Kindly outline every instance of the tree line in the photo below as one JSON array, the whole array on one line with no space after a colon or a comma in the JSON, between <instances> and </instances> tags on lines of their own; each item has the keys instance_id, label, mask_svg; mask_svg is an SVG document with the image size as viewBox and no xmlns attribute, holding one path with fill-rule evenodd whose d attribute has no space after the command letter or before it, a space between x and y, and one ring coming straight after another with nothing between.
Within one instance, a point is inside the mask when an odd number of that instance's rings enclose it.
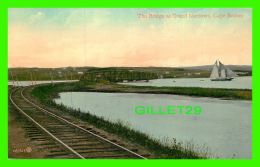
<instances>
[{"instance_id":1,"label":"tree line","mask_svg":"<svg viewBox=\"0 0 260 167\"><path fill-rule=\"evenodd\" d=\"M105 71L101 70L103 71L97 71L87 72L82 76L81 81L92 81L97 82L103 80L105 80L111 82L122 82L126 80L129 81L140 80L144 80L157 79L158 77L159 76L155 73L145 72L141 72L129 70L124 70L116 71L118 70L109 71Z\"/></svg>"}]
</instances>

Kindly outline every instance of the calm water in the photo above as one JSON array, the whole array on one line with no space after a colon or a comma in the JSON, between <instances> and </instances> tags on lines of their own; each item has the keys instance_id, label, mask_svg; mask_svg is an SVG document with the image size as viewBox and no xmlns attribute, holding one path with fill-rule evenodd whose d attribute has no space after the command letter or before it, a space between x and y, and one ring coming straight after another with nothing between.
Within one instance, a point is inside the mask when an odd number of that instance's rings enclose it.
<instances>
[{"instance_id":1,"label":"calm water","mask_svg":"<svg viewBox=\"0 0 260 167\"><path fill-rule=\"evenodd\" d=\"M19 82L15 81L14 82L12 81L8 81L8 85L23 86L28 86L34 84L32 85L39 84L52 83L52 81L17 81ZM66 80L68 81L64 80L54 80L53 83L64 82L76 82L79 80Z\"/></svg>"},{"instance_id":2,"label":"calm water","mask_svg":"<svg viewBox=\"0 0 260 167\"><path fill-rule=\"evenodd\" d=\"M133 128L149 134L152 137L162 140L166 138L170 139L175 138L179 141L188 142L192 141L197 147L202 147L205 143L211 150L213 156L223 158L232 158L235 153L235 158L251 158L251 146L252 142L251 139L252 101L230 101L207 98L197 98L185 96L150 94L124 93L108 93L74 92L66 92L64 93L60 93L60 98L54 100L57 103L63 103L64 105L72 107L76 109L80 108L83 111L87 111L98 116L102 116L111 121L122 121L126 124L128 124ZM138 106L163 106L161 107L174 106L201 106L203 111L200 115L182 115L178 114L174 115L139 115L134 112L134 108Z\"/></svg>"},{"instance_id":3,"label":"calm water","mask_svg":"<svg viewBox=\"0 0 260 167\"><path fill-rule=\"evenodd\" d=\"M197 87L216 88L227 88L246 89L252 89L252 78L251 76L248 76L244 77L239 77L235 78L231 81L210 81L210 79L208 78L189 78L163 79L159 79L151 80L151 82L141 82L143 83L138 82L120 83L119 84L133 85L142 86L155 86L159 87L168 86L172 87L176 86L181 87Z\"/></svg>"}]
</instances>

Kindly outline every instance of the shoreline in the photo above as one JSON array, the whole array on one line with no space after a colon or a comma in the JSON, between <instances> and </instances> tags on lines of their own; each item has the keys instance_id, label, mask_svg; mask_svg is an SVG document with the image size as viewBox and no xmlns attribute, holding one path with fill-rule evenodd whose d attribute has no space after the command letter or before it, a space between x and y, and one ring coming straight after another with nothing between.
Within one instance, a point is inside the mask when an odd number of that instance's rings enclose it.
<instances>
[{"instance_id":1,"label":"shoreline","mask_svg":"<svg viewBox=\"0 0 260 167\"><path fill-rule=\"evenodd\" d=\"M135 130L130 128L126 125L122 124L122 122L116 122L114 123L101 117L96 116L92 114L83 112L79 110L77 110L58 104L53 101L53 98L57 97L59 92L61 92L61 88L62 84L55 84L54 86L50 85L37 86L32 90L31 94L43 105L61 110L65 113L75 117L76 118L86 122L111 134L116 135L124 140L129 140L127 141L133 142L145 148L153 153L157 158L164 159L207 159L210 155L206 154L207 151L203 150L196 151L191 148L182 145L181 142L173 141L173 145L168 145L170 146L165 145L158 140L153 138L146 134ZM72 91L73 89L71 86L70 88Z\"/></svg>"},{"instance_id":2,"label":"shoreline","mask_svg":"<svg viewBox=\"0 0 260 167\"><path fill-rule=\"evenodd\" d=\"M137 142L146 148L146 144L139 141L148 140L152 143L147 149L151 151L155 151L155 155L159 155L159 158L171 158L176 150L172 153L172 149L159 143L159 141L153 139L149 137L149 136L138 131L136 131L120 123L114 123L94 115L70 108L63 105L57 104L52 99L59 97L59 93L64 92L96 92L119 93L138 93L137 90L139 93L160 94L172 94L166 91L170 90L165 90L166 92L161 93L160 89L153 90L153 87L147 87L146 89L136 88L131 86L126 88L126 86L122 86L114 84L102 83L79 83L61 83L40 85L36 85L33 90L32 95L38 98L41 103L50 107L57 108L76 117L108 132L119 136L126 140L131 139L132 142ZM176 158L188 158L197 158L201 159L209 158L208 155L201 155L191 150L187 150L186 151L184 147L180 147L177 156L173 156ZM163 149L167 149L167 157L161 156L165 154ZM214 89L213 94L215 90L216 91L223 91L223 89ZM237 91L233 89L229 89L230 92ZM250 93L253 91L247 90L242 90ZM203 89L199 89L206 91L209 89ZM197 90L199 88L191 88L193 89ZM124 136L126 132L127 135L131 136ZM194 97L199 95L194 94ZM187 88L180 88L184 90ZM157 144L160 149L158 150ZM171 88L172 90L177 88ZM221 99L223 100L223 96ZM183 149L185 152L183 153Z\"/></svg>"},{"instance_id":3,"label":"shoreline","mask_svg":"<svg viewBox=\"0 0 260 167\"><path fill-rule=\"evenodd\" d=\"M68 84L69 88L63 87L64 91L72 91L81 92L96 92L119 93L130 93L153 94L164 94L179 95L195 97L207 97L216 98L224 100L248 100L252 101L252 89L222 88L217 88L195 87L183 87L179 86L171 87L164 86L160 87L152 86L140 86L123 84L113 83L104 80L98 83L92 82L87 82L81 81L77 82L76 80L60 80L58 82L53 80L53 84ZM51 81L42 81L42 84L51 84ZM31 82L30 80L26 82ZM35 82L40 82L39 80ZM74 87L75 88L71 88L71 86ZM22 81L25 82L27 81Z\"/></svg>"},{"instance_id":4,"label":"shoreline","mask_svg":"<svg viewBox=\"0 0 260 167\"><path fill-rule=\"evenodd\" d=\"M188 87L164 87L144 86L122 85L114 84L98 83L100 84L95 84L87 85L84 89L84 87L78 90L75 91L80 92L78 91L87 92L97 92L118 93L133 93L154 94L164 94L177 95L181 95L195 97L207 97L216 98L224 100L252 100L252 90L248 89L230 89L214 88L210 88Z\"/></svg>"},{"instance_id":5,"label":"shoreline","mask_svg":"<svg viewBox=\"0 0 260 167\"><path fill-rule=\"evenodd\" d=\"M108 132L112 134L117 135L123 139L127 140L132 139L129 141L136 142L141 145L145 147L149 150L153 152L159 158L166 158L164 159L172 158L183 159L181 158L190 159L188 158L197 159L207 159L209 155L200 154L191 150L185 150L185 148L181 146L172 146L171 147L165 146L159 143L159 141L155 140L147 135L138 131L136 131L120 123L113 123L107 120L100 118L89 113L84 113L79 110L74 110L65 106L56 104L53 100L54 98L58 97L58 93L63 92L75 91L76 92L97 92L120 93L138 93L161 94L175 94L177 89L183 90L187 90L187 88L180 87L181 88L171 87L161 88L147 87L146 86L144 90L143 87L133 86L124 86L115 84L107 83L91 83L75 82L73 83L61 83L49 84L35 85L33 90L32 95L38 99L41 104L46 106L62 110L65 113L69 114L74 117L82 120ZM191 91L197 90L210 91L216 92L221 91L237 92L237 89L216 89L192 88L188 88ZM246 92L252 93L252 91L248 90L242 90ZM124 136L126 131L126 134L131 136ZM197 96L199 95L194 94L194 97ZM149 141L149 143L145 142L142 141ZM205 97L204 95L199 97ZM177 156L176 153L176 148L177 150ZM173 90L173 92L168 92Z\"/></svg>"}]
</instances>

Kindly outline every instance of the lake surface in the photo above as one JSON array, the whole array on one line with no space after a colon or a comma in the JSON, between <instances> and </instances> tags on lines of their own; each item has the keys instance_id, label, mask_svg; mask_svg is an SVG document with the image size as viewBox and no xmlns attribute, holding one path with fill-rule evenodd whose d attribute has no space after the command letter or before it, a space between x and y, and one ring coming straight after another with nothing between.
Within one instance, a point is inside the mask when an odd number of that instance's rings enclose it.
<instances>
[{"instance_id":1,"label":"lake surface","mask_svg":"<svg viewBox=\"0 0 260 167\"><path fill-rule=\"evenodd\" d=\"M52 83L52 81L50 80L48 81L8 81L8 85L22 86L26 86L38 84ZM53 83L66 82L76 82L80 80L54 80Z\"/></svg>"},{"instance_id":2,"label":"lake surface","mask_svg":"<svg viewBox=\"0 0 260 167\"><path fill-rule=\"evenodd\" d=\"M162 86L171 87L176 87L174 86L181 87L196 87L215 88L226 88L245 89L252 89L252 76L248 76L244 77L237 77L235 78L231 81L212 81L208 78L178 78L172 79L174 78L168 79L159 79L151 80L151 82L135 82L121 83L117 83L120 84L130 85L143 86L149 86L164 87Z\"/></svg>"},{"instance_id":3,"label":"lake surface","mask_svg":"<svg viewBox=\"0 0 260 167\"><path fill-rule=\"evenodd\" d=\"M86 92L65 92L60 94L60 98L54 100L56 103L63 104L85 112L89 111L91 113L109 120L115 122L119 120L133 128L142 132L146 133L155 138L170 144L172 138L176 138L179 141L193 143L200 150L206 150L204 146L205 145L210 148L212 154L212 158L220 157L221 158L238 158L245 159L252 158L252 151L251 147L252 143L251 123L252 119L252 101L240 101L222 100L210 98L201 98L185 96L152 94L124 93L108 93ZM203 112L199 115L188 115L184 114L168 115L139 115L134 112L136 106L152 106L157 107L161 106L165 108L168 106L201 106ZM170 139L167 141L164 139Z\"/></svg>"}]
</instances>

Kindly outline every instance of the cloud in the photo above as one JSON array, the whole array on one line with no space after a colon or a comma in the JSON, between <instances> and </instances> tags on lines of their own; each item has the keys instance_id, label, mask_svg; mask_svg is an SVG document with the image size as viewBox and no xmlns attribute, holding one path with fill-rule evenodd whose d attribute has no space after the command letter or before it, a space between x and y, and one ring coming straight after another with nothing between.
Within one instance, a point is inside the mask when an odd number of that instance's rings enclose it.
<instances>
[{"instance_id":1,"label":"cloud","mask_svg":"<svg viewBox=\"0 0 260 167\"><path fill-rule=\"evenodd\" d=\"M75 9L77 10L73 10L70 14L70 15L65 18L65 26L72 26L79 25L77 24L83 25L84 21L84 9Z\"/></svg>"},{"instance_id":2,"label":"cloud","mask_svg":"<svg viewBox=\"0 0 260 167\"><path fill-rule=\"evenodd\" d=\"M43 21L45 17L44 13L40 12L37 12L37 13L30 16L30 21L34 23L36 22Z\"/></svg>"}]
</instances>

